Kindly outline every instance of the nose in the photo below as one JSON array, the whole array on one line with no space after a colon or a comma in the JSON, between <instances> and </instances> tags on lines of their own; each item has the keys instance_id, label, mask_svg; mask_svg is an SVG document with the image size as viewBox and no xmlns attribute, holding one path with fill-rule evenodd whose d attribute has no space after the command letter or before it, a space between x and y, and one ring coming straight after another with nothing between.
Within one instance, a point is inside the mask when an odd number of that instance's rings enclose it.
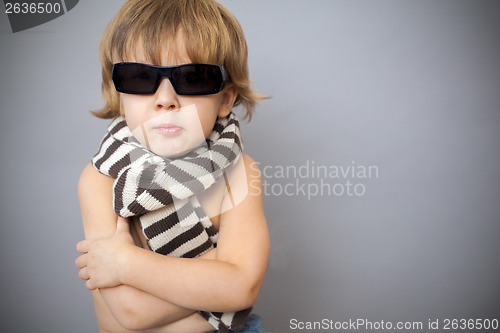
<instances>
[{"instance_id":1,"label":"nose","mask_svg":"<svg viewBox=\"0 0 500 333\"><path fill-rule=\"evenodd\" d=\"M161 110L172 111L180 108L180 104L179 106L178 96L175 91L171 83L168 78L163 78L155 94L155 99L154 103L155 111L163 111Z\"/></svg>"}]
</instances>

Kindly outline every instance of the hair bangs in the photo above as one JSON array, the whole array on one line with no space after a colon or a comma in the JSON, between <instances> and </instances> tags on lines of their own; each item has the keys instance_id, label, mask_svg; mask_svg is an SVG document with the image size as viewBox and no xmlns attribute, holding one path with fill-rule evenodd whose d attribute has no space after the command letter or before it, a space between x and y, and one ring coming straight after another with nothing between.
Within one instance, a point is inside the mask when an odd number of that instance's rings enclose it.
<instances>
[{"instance_id":1,"label":"hair bangs","mask_svg":"<svg viewBox=\"0 0 500 333\"><path fill-rule=\"evenodd\" d=\"M184 51L182 50L175 50L176 40L180 25L180 19L165 5L159 6L151 3L147 6L138 2L136 6L142 8L131 8L132 11L141 12L141 16L137 15L128 21L126 25L122 27L116 37L121 40L112 41L111 45L115 47L113 51L113 63L135 60L135 61L144 62L160 66L166 54L177 57Z\"/></svg>"}]
</instances>

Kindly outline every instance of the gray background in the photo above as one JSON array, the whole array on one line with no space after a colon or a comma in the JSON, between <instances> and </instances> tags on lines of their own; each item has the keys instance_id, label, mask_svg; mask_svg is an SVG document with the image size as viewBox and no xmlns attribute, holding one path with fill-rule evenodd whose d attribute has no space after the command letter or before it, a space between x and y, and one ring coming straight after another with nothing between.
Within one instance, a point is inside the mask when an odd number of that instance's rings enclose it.
<instances>
[{"instance_id":1,"label":"gray background","mask_svg":"<svg viewBox=\"0 0 500 333\"><path fill-rule=\"evenodd\" d=\"M500 318L500 263L498 258L500 229L500 1L302 1L225 0L243 26L249 43L251 76L257 90L274 98L261 103L252 123L242 125L247 152L264 166L299 166L312 162L321 166L377 165L380 177L359 180L367 190L363 196L316 195L308 199L302 195L267 194L264 201L273 245L268 275L255 311L263 315L267 332L290 332L289 319L312 321L326 318L338 321L361 318L376 321L423 321L450 318ZM0 189L1 330L7 332L96 332L96 327L90 295L76 275L74 244L83 237L75 186L80 172L96 149L108 122L91 117L87 111L101 107L100 76L97 48L102 31L123 1L91 1L81 1L70 13L30 31L12 34L5 13L0 13ZM276 189L296 180L267 174L265 180ZM318 183L322 180L311 176L300 179L305 185ZM326 178L327 183L343 182L347 179Z\"/></svg>"}]
</instances>

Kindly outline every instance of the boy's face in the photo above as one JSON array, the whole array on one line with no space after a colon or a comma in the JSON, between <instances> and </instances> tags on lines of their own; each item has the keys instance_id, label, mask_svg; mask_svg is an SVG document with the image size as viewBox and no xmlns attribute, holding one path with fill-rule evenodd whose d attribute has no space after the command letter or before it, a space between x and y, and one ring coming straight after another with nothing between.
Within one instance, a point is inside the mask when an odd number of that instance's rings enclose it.
<instances>
[{"instance_id":1,"label":"boy's face","mask_svg":"<svg viewBox=\"0 0 500 333\"><path fill-rule=\"evenodd\" d=\"M126 122L135 137L142 145L158 155L165 157L173 157L180 156L201 145L210 134L218 117L224 117L229 114L233 106L236 95L232 89L225 89L218 94L195 96L177 95L168 78L163 78L158 88L154 94L142 95L120 93L121 114L125 117ZM191 62L185 53L174 57L166 55L162 61L161 66L174 66ZM147 63L140 56L126 61ZM185 48L176 48L180 51Z\"/></svg>"}]
</instances>

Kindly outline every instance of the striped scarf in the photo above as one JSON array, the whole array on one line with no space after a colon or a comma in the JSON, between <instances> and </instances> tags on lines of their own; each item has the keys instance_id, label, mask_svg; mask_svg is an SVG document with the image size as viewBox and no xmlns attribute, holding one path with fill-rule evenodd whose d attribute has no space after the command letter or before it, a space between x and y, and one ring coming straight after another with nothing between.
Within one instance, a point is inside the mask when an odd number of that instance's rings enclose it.
<instances>
[{"instance_id":1,"label":"striped scarf","mask_svg":"<svg viewBox=\"0 0 500 333\"><path fill-rule=\"evenodd\" d=\"M238 121L232 112L228 117L218 119L206 143L180 158L170 159L158 156L145 148L134 138L123 117L117 117L112 121L97 153L92 160L92 164L101 173L115 178L113 189L114 196L113 201L115 213L123 217L137 217L150 248L156 253L183 258L194 258L216 247L218 233L202 208L196 196L214 185L221 176L225 178L224 171L238 161L241 156L242 147L240 138ZM242 328L251 308L237 312L224 313L216 312L198 312L221 333Z\"/></svg>"}]
</instances>

